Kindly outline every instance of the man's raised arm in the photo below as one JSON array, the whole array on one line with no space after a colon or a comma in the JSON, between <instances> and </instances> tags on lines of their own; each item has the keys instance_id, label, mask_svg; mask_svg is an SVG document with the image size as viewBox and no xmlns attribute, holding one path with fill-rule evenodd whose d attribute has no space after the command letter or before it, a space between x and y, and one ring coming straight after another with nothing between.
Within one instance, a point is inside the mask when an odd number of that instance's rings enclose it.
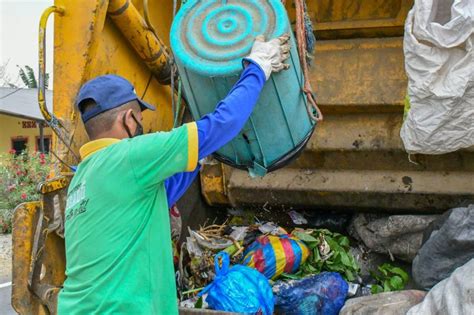
<instances>
[{"instance_id":1,"label":"man's raised arm","mask_svg":"<svg viewBox=\"0 0 474 315\"><path fill-rule=\"evenodd\" d=\"M237 136L250 116L265 83L273 72L278 72L289 67L282 62L288 58L290 49L289 42L289 35L285 35L265 42L263 36L257 36L250 55L243 60L245 68L239 80L233 87L225 99L218 104L214 112L207 115L197 121L199 145L199 159L206 157L219 149Z\"/></svg>"},{"instance_id":2,"label":"man's raised arm","mask_svg":"<svg viewBox=\"0 0 474 315\"><path fill-rule=\"evenodd\" d=\"M289 35L285 35L265 43L262 36L257 36L250 55L242 61L245 67L238 81L223 100L218 103L214 112L206 115L196 122L198 131L198 139L199 145L198 152L199 160L213 153L237 136L250 116L265 83L273 72L278 72L289 67L282 62L289 57ZM174 204L184 193L197 175L198 165L194 172L179 173L167 179L165 183L169 205Z\"/></svg>"}]
</instances>

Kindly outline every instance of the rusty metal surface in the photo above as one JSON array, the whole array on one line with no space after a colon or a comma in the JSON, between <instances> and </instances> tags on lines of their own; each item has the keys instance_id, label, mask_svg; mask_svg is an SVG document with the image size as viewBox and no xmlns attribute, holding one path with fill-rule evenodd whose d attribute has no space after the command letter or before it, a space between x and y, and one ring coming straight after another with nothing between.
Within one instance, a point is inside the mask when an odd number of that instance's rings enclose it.
<instances>
[{"instance_id":1,"label":"rusty metal surface","mask_svg":"<svg viewBox=\"0 0 474 315\"><path fill-rule=\"evenodd\" d=\"M130 0L110 0L107 12L109 17L114 23L134 49L142 60L145 62L160 83L165 84L169 84L171 79L171 66L167 49L158 37L154 34L153 30L149 27L144 19Z\"/></svg>"},{"instance_id":2,"label":"rusty metal surface","mask_svg":"<svg viewBox=\"0 0 474 315\"><path fill-rule=\"evenodd\" d=\"M201 169L201 174L200 179L201 183L201 187L203 187L203 196L206 202L210 205L216 205L225 204L228 202L227 191L227 175L232 171L230 167L228 167L223 164L216 161L215 164L211 164L203 165Z\"/></svg>"},{"instance_id":3,"label":"rusty metal surface","mask_svg":"<svg viewBox=\"0 0 474 315\"><path fill-rule=\"evenodd\" d=\"M64 212L66 200L67 187L70 179L61 177L49 181L41 185L42 201L20 205L15 211L13 230L13 283L12 306L21 314L56 314L57 296L65 277L64 226Z\"/></svg>"},{"instance_id":4,"label":"rusty metal surface","mask_svg":"<svg viewBox=\"0 0 474 315\"><path fill-rule=\"evenodd\" d=\"M87 139L83 130L78 124L77 116L74 107L76 94L82 84L87 78L88 69L87 65L91 63L97 50L99 39L105 19L108 2L104 1L86 0L77 2L62 0L55 0L55 6L64 9L64 14L60 16L55 16L54 31L54 79L53 110L54 114L69 133L67 141L71 143L72 150L77 156L79 148ZM58 141L58 137L53 134L52 148L55 153L68 164L76 165L79 161L68 149L62 141Z\"/></svg>"},{"instance_id":5,"label":"rusty metal surface","mask_svg":"<svg viewBox=\"0 0 474 315\"><path fill-rule=\"evenodd\" d=\"M444 210L474 199L474 148L441 155L413 155L409 157L404 150L399 134L403 118L403 104L407 83L405 75L402 42L402 38L388 38L330 40L318 42L311 78L318 91L318 99L326 119L320 123L301 156L286 169L268 175L262 180L248 178L245 173L228 169L225 181L220 180L216 165L213 170L204 168L201 174L203 196L213 205L269 205L301 206L307 208L329 207L354 209L365 208L374 210L423 212ZM408 192L404 186L412 187Z\"/></svg>"},{"instance_id":6,"label":"rusty metal surface","mask_svg":"<svg viewBox=\"0 0 474 315\"><path fill-rule=\"evenodd\" d=\"M283 169L271 173L262 179L250 179L246 173L241 171L234 171L229 179L228 192L230 203L238 205L262 205L266 203L272 206L280 206L285 209L292 207L319 208L343 208L352 210L363 209L371 209L379 211L398 211L439 212L457 206L461 203L474 203L474 175L470 172L423 172L401 171L347 170L317 170Z\"/></svg>"},{"instance_id":7,"label":"rusty metal surface","mask_svg":"<svg viewBox=\"0 0 474 315\"><path fill-rule=\"evenodd\" d=\"M12 305L16 312L20 314L47 314L47 310L43 305L38 297L30 291L28 282L31 262L31 256L36 228L36 224L41 211L41 202L31 202L19 205L14 211L12 237L13 260L12 263L13 267L12 272Z\"/></svg>"},{"instance_id":8,"label":"rusty metal surface","mask_svg":"<svg viewBox=\"0 0 474 315\"><path fill-rule=\"evenodd\" d=\"M226 167L228 187L218 187L222 182L217 171L211 172L206 168L202 169L201 178L203 194L211 205L229 205L274 204L299 205L307 208L320 207L347 207L351 209L363 207L375 209L423 211L448 209L468 200L474 200L474 150L464 150L442 155L414 155L410 157L403 150L399 134L402 118L401 114L394 113L368 114L360 114L328 115L308 144L302 155L283 172L270 173L263 181L246 177L244 173ZM400 191L405 187L404 178L407 183L414 182L412 191Z\"/></svg>"},{"instance_id":9,"label":"rusty metal surface","mask_svg":"<svg viewBox=\"0 0 474 315\"><path fill-rule=\"evenodd\" d=\"M372 112L393 111L402 112L407 85L407 79L404 68L403 38L398 37L394 38L364 39L330 40L317 42L314 65L311 69L311 80L316 89L318 101L324 113L341 112L345 113L354 111L365 112Z\"/></svg>"},{"instance_id":10,"label":"rusty metal surface","mask_svg":"<svg viewBox=\"0 0 474 315\"><path fill-rule=\"evenodd\" d=\"M405 18L409 10L413 4L413 0L315 0L311 1L307 1L308 11L309 15L313 22L316 34L319 39L351 38L356 37L375 37L398 36L402 35ZM294 7L292 1L287 1L286 7L290 14L290 18L293 23L294 20Z\"/></svg>"},{"instance_id":11,"label":"rusty metal surface","mask_svg":"<svg viewBox=\"0 0 474 315\"><path fill-rule=\"evenodd\" d=\"M393 170L420 171L435 171L442 172L455 171L474 172L474 150L462 150L442 155L412 155L409 161L409 156L403 149L403 145L399 135L399 131L402 123L402 115L398 113L357 113L353 114L334 114L326 115L325 121L320 125L315 136L311 139L302 155L289 167L305 169L320 169L385 170L389 172Z\"/></svg>"},{"instance_id":12,"label":"rusty metal surface","mask_svg":"<svg viewBox=\"0 0 474 315\"><path fill-rule=\"evenodd\" d=\"M69 179L66 177L62 176L55 178L51 179L44 182L39 185L39 190L43 195L49 193L65 188L69 183Z\"/></svg>"},{"instance_id":13,"label":"rusty metal surface","mask_svg":"<svg viewBox=\"0 0 474 315\"><path fill-rule=\"evenodd\" d=\"M41 299L42 304L46 306L50 314L56 314L57 296L65 278L64 222L64 211L66 202L67 184L62 187L46 193L42 197L42 211L38 221L37 232L34 239L33 244L31 260L31 270L29 276L29 287L32 292ZM64 185L64 179L58 179L56 189L62 182ZM68 184L67 178L65 183Z\"/></svg>"}]
</instances>

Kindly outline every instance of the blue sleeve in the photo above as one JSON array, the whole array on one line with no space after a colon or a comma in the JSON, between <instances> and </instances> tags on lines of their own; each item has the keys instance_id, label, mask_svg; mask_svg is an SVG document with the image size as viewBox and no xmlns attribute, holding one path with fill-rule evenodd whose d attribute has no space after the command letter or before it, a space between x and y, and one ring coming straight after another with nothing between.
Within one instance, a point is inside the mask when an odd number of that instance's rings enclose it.
<instances>
[{"instance_id":1,"label":"blue sleeve","mask_svg":"<svg viewBox=\"0 0 474 315\"><path fill-rule=\"evenodd\" d=\"M233 87L225 99L218 103L214 112L206 115L196 122L198 130L199 152L198 156L200 160L216 151L237 136L250 116L265 83L265 74L258 65L254 64L251 60L246 60L249 62L247 67L243 71L239 80ZM168 205L171 207L185 192L197 175L200 167L198 166L195 171L176 174L165 181L165 188L167 193Z\"/></svg>"},{"instance_id":2,"label":"blue sleeve","mask_svg":"<svg viewBox=\"0 0 474 315\"><path fill-rule=\"evenodd\" d=\"M166 179L164 183L167 196L168 206L169 208L178 201L186 191L192 183L197 176L200 169L200 165L198 165L194 171L190 172L186 172L178 173Z\"/></svg>"}]
</instances>

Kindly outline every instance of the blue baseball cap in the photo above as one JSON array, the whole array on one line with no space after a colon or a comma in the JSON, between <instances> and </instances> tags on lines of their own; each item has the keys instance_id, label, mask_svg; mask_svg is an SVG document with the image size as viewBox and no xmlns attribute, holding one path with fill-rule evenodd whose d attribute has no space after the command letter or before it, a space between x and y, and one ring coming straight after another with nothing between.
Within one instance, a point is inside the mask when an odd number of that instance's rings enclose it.
<instances>
[{"instance_id":1,"label":"blue baseball cap","mask_svg":"<svg viewBox=\"0 0 474 315\"><path fill-rule=\"evenodd\" d=\"M155 110L155 107L141 100L136 94L133 86L129 81L122 77L115 75L101 75L85 83L81 88L76 99L76 105L81 113L82 121L86 122L90 119L102 113L125 104L131 101L136 100L140 105L142 111L146 109ZM93 100L97 105L96 107L85 113L82 112L82 103L87 100Z\"/></svg>"}]
</instances>

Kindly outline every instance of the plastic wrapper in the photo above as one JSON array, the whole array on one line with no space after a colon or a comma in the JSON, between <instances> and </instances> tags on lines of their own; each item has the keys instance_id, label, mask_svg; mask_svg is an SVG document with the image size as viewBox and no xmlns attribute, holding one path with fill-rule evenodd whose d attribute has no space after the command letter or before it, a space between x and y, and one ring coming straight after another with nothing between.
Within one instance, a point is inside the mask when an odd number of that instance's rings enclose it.
<instances>
[{"instance_id":1,"label":"plastic wrapper","mask_svg":"<svg viewBox=\"0 0 474 315\"><path fill-rule=\"evenodd\" d=\"M211 309L231 312L251 314L260 313L266 315L272 315L274 307L274 299L272 290L267 279L260 273L254 269L240 265L235 265L229 269L229 263L230 259L228 253L220 253L215 256L215 266L216 276L213 282L204 288L199 296L207 294L205 301ZM219 268L219 258L222 258L222 266Z\"/></svg>"},{"instance_id":2,"label":"plastic wrapper","mask_svg":"<svg viewBox=\"0 0 474 315\"><path fill-rule=\"evenodd\" d=\"M255 240L245 251L243 255L243 264L256 269L265 275L268 279L275 279L283 273L295 273L299 268L301 264L305 262L309 255L309 249L303 242L295 237L284 235L280 236L266 235L262 235Z\"/></svg>"},{"instance_id":3,"label":"plastic wrapper","mask_svg":"<svg viewBox=\"0 0 474 315\"><path fill-rule=\"evenodd\" d=\"M232 245L233 243L232 241L224 238L207 239L204 237L198 232L191 230L188 226L188 229L190 236L196 240L196 241L202 248L216 251L217 250L222 250Z\"/></svg>"},{"instance_id":4,"label":"plastic wrapper","mask_svg":"<svg viewBox=\"0 0 474 315\"><path fill-rule=\"evenodd\" d=\"M307 224L308 222L304 216L304 215L298 212L293 210L293 211L288 212L288 214L293 222L294 224L298 225Z\"/></svg>"},{"instance_id":5,"label":"plastic wrapper","mask_svg":"<svg viewBox=\"0 0 474 315\"><path fill-rule=\"evenodd\" d=\"M273 290L275 297L275 310L277 314L300 315L320 314L329 315L337 315L343 306L348 292L348 283L342 278L340 274L333 272L323 272L321 274L310 276L300 280L292 280L284 282L278 282L273 286Z\"/></svg>"},{"instance_id":6,"label":"plastic wrapper","mask_svg":"<svg viewBox=\"0 0 474 315\"><path fill-rule=\"evenodd\" d=\"M261 233L265 234L278 235L289 234L284 229L273 222L266 222L258 227L258 229Z\"/></svg>"}]
</instances>

